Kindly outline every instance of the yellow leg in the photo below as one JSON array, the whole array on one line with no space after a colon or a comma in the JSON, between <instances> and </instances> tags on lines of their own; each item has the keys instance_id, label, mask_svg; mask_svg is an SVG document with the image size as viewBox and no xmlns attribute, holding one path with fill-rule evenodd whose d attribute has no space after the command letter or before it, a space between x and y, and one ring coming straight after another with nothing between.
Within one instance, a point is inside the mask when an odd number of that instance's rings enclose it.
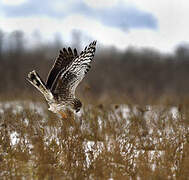
<instances>
[{"instance_id":1,"label":"yellow leg","mask_svg":"<svg viewBox=\"0 0 189 180\"><path fill-rule=\"evenodd\" d=\"M63 119L67 119L68 117L66 113L60 111L59 113Z\"/></svg>"}]
</instances>

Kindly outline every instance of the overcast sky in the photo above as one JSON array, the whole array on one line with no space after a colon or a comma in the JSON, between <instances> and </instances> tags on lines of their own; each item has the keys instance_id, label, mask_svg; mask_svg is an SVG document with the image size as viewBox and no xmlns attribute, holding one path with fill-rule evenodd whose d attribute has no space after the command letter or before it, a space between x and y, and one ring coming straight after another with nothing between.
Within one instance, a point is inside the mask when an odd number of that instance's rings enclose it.
<instances>
[{"instance_id":1,"label":"overcast sky","mask_svg":"<svg viewBox=\"0 0 189 180\"><path fill-rule=\"evenodd\" d=\"M0 29L6 32L11 32L15 30L21 30L26 33L27 37L32 41L32 35L36 32L40 32L44 40L52 40L57 33L58 33L64 42L69 42L73 30L81 31L86 37L97 40L104 45L116 46L117 48L122 49L129 47L127 46L144 47L151 47L159 50L163 52L172 52L177 45L189 42L189 1L185 0L79 0L20 0L0 0Z\"/></svg>"}]
</instances>

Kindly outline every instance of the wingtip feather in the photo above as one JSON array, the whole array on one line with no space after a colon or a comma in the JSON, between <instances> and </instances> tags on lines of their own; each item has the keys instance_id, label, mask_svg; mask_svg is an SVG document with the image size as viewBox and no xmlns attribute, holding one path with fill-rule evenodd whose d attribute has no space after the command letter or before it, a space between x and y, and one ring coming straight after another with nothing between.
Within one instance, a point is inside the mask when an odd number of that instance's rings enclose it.
<instances>
[{"instance_id":1,"label":"wingtip feather","mask_svg":"<svg viewBox=\"0 0 189 180\"><path fill-rule=\"evenodd\" d=\"M28 73L28 78L31 79L32 74L35 74L36 76L36 71L34 70Z\"/></svg>"}]
</instances>

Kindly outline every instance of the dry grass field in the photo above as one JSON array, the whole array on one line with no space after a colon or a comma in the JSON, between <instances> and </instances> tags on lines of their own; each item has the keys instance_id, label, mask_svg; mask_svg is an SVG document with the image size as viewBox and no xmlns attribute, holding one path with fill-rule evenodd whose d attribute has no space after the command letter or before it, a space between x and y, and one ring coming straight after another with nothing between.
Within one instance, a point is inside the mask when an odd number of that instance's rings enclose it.
<instances>
[{"instance_id":1,"label":"dry grass field","mask_svg":"<svg viewBox=\"0 0 189 180\"><path fill-rule=\"evenodd\" d=\"M82 110L77 117L69 116L68 119L63 119L47 111L47 105L42 102L34 100L20 100L16 99L11 101L3 100L0 103L0 179L4 180L9 179L51 179L55 180L62 179L135 179L188 179L189 175L189 109L188 105L172 106L165 103L145 106L132 104L113 104L109 105L99 104L100 105L85 104Z\"/></svg>"}]
</instances>

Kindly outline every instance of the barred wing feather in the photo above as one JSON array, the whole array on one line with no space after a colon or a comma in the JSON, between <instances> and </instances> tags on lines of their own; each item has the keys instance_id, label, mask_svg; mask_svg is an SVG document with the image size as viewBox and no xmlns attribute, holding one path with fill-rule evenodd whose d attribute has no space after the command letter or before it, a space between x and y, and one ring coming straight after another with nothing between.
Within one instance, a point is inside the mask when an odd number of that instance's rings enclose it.
<instances>
[{"instance_id":1,"label":"barred wing feather","mask_svg":"<svg viewBox=\"0 0 189 180\"><path fill-rule=\"evenodd\" d=\"M49 73L48 77L47 78L46 86L50 89L52 88L53 83L56 78L58 74L61 70L67 68L65 67L69 65L69 63L70 63L77 57L78 57L77 51L78 50L74 49L74 52L71 51L73 50L69 47L67 51L66 48L63 48L63 50L60 50L59 55L55 60L54 64L52 68Z\"/></svg>"},{"instance_id":2,"label":"barred wing feather","mask_svg":"<svg viewBox=\"0 0 189 180\"><path fill-rule=\"evenodd\" d=\"M91 62L94 56L96 48L96 41L93 41L91 44L84 49L79 56L74 59L66 69L62 69L57 76L52 86L52 88L51 90L53 94L57 94L61 99L65 99L71 97L75 97L75 90L78 85L82 80L85 76L85 74L89 71Z\"/></svg>"}]
</instances>

